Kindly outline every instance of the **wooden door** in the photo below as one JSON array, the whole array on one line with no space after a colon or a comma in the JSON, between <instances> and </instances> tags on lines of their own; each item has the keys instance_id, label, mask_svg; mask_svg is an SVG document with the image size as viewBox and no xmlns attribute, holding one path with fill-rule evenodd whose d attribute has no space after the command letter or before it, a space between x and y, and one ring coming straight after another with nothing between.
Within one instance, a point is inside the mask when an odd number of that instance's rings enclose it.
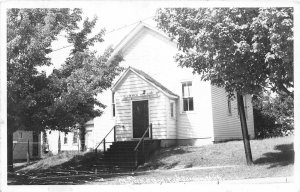
<instances>
[{"instance_id":1,"label":"wooden door","mask_svg":"<svg viewBox=\"0 0 300 192\"><path fill-rule=\"evenodd\" d=\"M133 138L141 138L144 133L148 127L149 125L149 117L148 104L148 100L144 100L142 101L133 101L132 104L132 109L133 127ZM145 137L149 137L149 132L148 132Z\"/></svg>"}]
</instances>

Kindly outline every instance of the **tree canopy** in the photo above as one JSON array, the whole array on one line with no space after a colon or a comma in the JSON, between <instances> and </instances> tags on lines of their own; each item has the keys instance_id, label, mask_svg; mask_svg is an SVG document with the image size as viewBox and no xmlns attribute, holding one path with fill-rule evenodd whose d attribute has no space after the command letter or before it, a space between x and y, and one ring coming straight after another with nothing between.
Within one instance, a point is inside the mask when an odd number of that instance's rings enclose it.
<instances>
[{"instance_id":1,"label":"tree canopy","mask_svg":"<svg viewBox=\"0 0 300 192\"><path fill-rule=\"evenodd\" d=\"M78 125L83 126L85 122L97 116L101 115L101 108L106 107L95 98L97 94L110 87L113 79L122 70L117 66L121 58L117 56L107 66L107 61L113 49L109 48L102 56L97 56L95 52L91 52L88 48L98 42L102 42L105 30L101 29L99 33L92 37L88 37L91 33L96 23L97 19L95 18L91 20L87 19L83 21L83 26L80 30L78 24L82 19L81 15L82 13L81 9L9 9L7 13L7 56L8 122L8 166L10 171L12 166L12 133L18 129L36 131L42 131L46 129L58 130L67 132ZM58 70L54 70L53 74L47 77L45 73L37 70L38 66L48 66L52 64L49 55L52 51L51 44L62 31L66 32L68 40L74 47L62 68Z\"/></svg>"},{"instance_id":2,"label":"tree canopy","mask_svg":"<svg viewBox=\"0 0 300 192\"><path fill-rule=\"evenodd\" d=\"M31 129L38 130L44 127L45 119L47 112L47 107L52 104L53 96L49 88L49 81L44 73L38 73L37 66L47 66L51 65L51 61L48 55L52 50L51 43L57 39L57 35L63 30L70 31L78 29L77 22L81 20L81 9L8 9L7 14L7 76L8 130L11 133L18 129Z\"/></svg>"},{"instance_id":3,"label":"tree canopy","mask_svg":"<svg viewBox=\"0 0 300 192\"><path fill-rule=\"evenodd\" d=\"M202 80L211 82L211 84L220 87L224 87L230 98L237 96L238 106L247 163L248 165L252 165L252 157L243 103L243 99L242 95L251 94L259 94L263 91L269 89L279 93L283 91L289 96L293 97L293 8L201 8L197 9L193 8L167 8L163 9L158 9L155 19L158 23L158 27L168 34L172 39L176 39L179 51L175 58L181 67L185 67L192 68L194 73L200 74Z\"/></svg>"},{"instance_id":4,"label":"tree canopy","mask_svg":"<svg viewBox=\"0 0 300 192\"><path fill-rule=\"evenodd\" d=\"M194 72L200 74L203 80L210 80L212 84L225 88L228 93L232 96L235 91L244 94L257 94L263 90L270 88L273 91L279 92L283 91L287 94L293 97L293 8L201 8L197 9L191 8L167 8L157 10L156 19L159 27L171 37L177 40L179 52L175 57L180 66L193 68Z\"/></svg>"}]
</instances>

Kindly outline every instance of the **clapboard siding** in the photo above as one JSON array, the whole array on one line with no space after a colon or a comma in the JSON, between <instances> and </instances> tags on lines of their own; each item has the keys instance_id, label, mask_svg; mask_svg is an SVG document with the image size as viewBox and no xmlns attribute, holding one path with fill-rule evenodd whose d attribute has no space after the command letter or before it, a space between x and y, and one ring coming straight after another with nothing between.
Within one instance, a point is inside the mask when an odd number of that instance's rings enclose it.
<instances>
[{"instance_id":1,"label":"clapboard siding","mask_svg":"<svg viewBox=\"0 0 300 192\"><path fill-rule=\"evenodd\" d=\"M145 27L141 31L134 35L133 39L128 42L119 52L123 54L124 60L119 65L126 68L130 66L134 67L145 72L180 97L175 102L176 109L175 118L170 118L170 99L160 92L160 97L149 99L149 122L153 124L153 134L154 138L165 138L170 139L174 138L181 139L204 138L210 137L216 140L222 140L240 137L241 135L239 119L235 109L236 105L235 101L232 102L232 116L228 116L227 111L227 101L224 89L218 89L211 87L210 82L202 82L199 76L192 74L192 69L178 67L178 63L175 62L174 57L178 51L175 43L162 36L156 32ZM116 101L116 118L111 118L111 93L104 96L109 98L103 98L102 94L99 96L101 102L108 106L99 120L95 122L96 132L101 132L104 136L114 124L119 124L124 125L120 132L119 139L126 140L132 138L132 113L131 109L132 101L126 101L122 100L125 95L134 94L139 94L142 90L157 92L157 89L136 75L128 73L126 78L117 86L115 95ZM194 112L183 112L182 95L182 81L192 81L193 85L194 108ZM250 135L254 135L252 106L250 96L247 100L248 110L248 118L247 122ZM120 79L117 77L114 82Z\"/></svg>"},{"instance_id":2,"label":"clapboard siding","mask_svg":"<svg viewBox=\"0 0 300 192\"><path fill-rule=\"evenodd\" d=\"M213 118L214 128L214 140L217 141L231 139L242 139L242 134L240 125L240 121L237 108L237 102L235 98L231 103L231 116L228 112L227 94L223 88L219 88L213 85L211 89L212 93ZM246 96L247 106L247 115L248 113L247 123L249 135L253 138L254 136L253 111L252 106L251 99L250 95Z\"/></svg>"},{"instance_id":3,"label":"clapboard siding","mask_svg":"<svg viewBox=\"0 0 300 192\"><path fill-rule=\"evenodd\" d=\"M196 138L205 138L213 136L212 127L213 129L212 118L212 109L211 105L210 86L210 82L201 82L200 77L194 77L192 80L192 93L194 104L194 110L185 112L183 111L183 107L182 96L177 103L179 105L177 111L178 115L177 134L179 139Z\"/></svg>"},{"instance_id":4,"label":"clapboard siding","mask_svg":"<svg viewBox=\"0 0 300 192\"><path fill-rule=\"evenodd\" d=\"M129 140L133 138L132 121L132 100L124 100L124 97L134 94L139 94L145 90L147 92L151 92L155 93L159 91L154 87L142 79L134 73L130 71L126 75L123 80L119 84L116 89L115 93L116 105L116 124L124 127L117 129L117 140ZM153 138L158 139L163 139L167 137L166 132L167 134L166 103L168 98L163 94L159 92L159 97L144 99L140 100L148 100L149 110L149 123L152 123L153 131Z\"/></svg>"}]
</instances>

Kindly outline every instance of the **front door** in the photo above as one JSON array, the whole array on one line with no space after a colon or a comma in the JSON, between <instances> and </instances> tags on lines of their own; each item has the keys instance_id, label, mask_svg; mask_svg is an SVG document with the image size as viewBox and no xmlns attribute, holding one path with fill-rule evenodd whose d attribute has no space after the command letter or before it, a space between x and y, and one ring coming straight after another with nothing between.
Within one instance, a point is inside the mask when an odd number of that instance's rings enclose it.
<instances>
[{"instance_id":1,"label":"front door","mask_svg":"<svg viewBox=\"0 0 300 192\"><path fill-rule=\"evenodd\" d=\"M149 123L149 119L148 104L148 100L145 100L141 101L133 101L132 103L132 107L133 125L133 138L141 138L148 127ZM149 137L149 131L145 136L145 137Z\"/></svg>"}]
</instances>

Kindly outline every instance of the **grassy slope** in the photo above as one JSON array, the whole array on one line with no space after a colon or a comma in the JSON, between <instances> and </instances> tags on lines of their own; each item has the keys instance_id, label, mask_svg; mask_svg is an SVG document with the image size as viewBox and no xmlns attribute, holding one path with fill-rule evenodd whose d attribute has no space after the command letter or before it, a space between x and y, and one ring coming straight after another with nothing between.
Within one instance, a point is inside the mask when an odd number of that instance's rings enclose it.
<instances>
[{"instance_id":1,"label":"grassy slope","mask_svg":"<svg viewBox=\"0 0 300 192\"><path fill-rule=\"evenodd\" d=\"M152 159L138 169L139 173L132 176L126 176L100 182L94 182L97 184L101 183L106 184L134 184L157 183L187 182L190 181L210 181L234 179L244 179L270 177L285 177L293 175L293 164L294 160L293 141L293 137L283 137L281 138L275 138L260 140L252 140L251 145L254 164L253 166L247 166L246 163L243 145L243 141L234 141L205 146L197 147L185 146L162 149L155 154ZM214 166L222 166L219 168L208 168ZM225 167L230 165L234 167ZM177 169L181 171L176 171Z\"/></svg>"},{"instance_id":2,"label":"grassy slope","mask_svg":"<svg viewBox=\"0 0 300 192\"><path fill-rule=\"evenodd\" d=\"M93 165L97 163L93 153L72 154L68 153L50 157L19 170L19 176L16 176L17 183L30 184L81 184L85 183L96 184L132 184L155 183L182 182L189 181L238 179L264 177L292 176L293 172L294 151L293 150L293 137L283 137L268 139L251 141L251 145L254 164L253 166L247 166L246 163L243 145L243 141L233 141L198 147L186 146L164 148L156 152L148 162L144 165L139 167L137 171L133 174L121 175L113 175L105 176L100 172L96 175L90 175L95 171ZM26 179L28 176L35 177L68 176L76 175L78 174L89 174L90 176L66 178L59 177L55 179L42 180ZM213 166L233 166L235 167L208 168ZM185 170L177 171L175 170L189 168L195 170Z\"/></svg>"},{"instance_id":3,"label":"grassy slope","mask_svg":"<svg viewBox=\"0 0 300 192\"><path fill-rule=\"evenodd\" d=\"M140 170L151 169L164 169L177 168L202 167L214 166L237 165L245 165L245 155L243 143L242 141L233 141L229 142L219 143L218 144L202 146L198 147L184 146L162 149L156 153L154 157L144 166L140 168ZM289 164L289 162L293 161L293 153L292 149L293 137L283 137L279 138L275 138L260 140L252 140L251 143L252 154L255 165L269 164L273 166L282 165L286 163Z\"/></svg>"}]
</instances>

